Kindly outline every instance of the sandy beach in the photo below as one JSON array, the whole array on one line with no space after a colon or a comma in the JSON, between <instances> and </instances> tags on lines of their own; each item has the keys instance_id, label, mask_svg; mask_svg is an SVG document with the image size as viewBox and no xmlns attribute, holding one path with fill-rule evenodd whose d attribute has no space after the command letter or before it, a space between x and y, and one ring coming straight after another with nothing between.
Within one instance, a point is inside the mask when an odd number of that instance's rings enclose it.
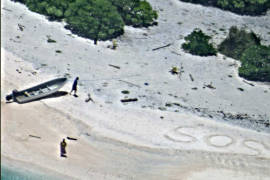
<instances>
[{"instance_id":1,"label":"sandy beach","mask_svg":"<svg viewBox=\"0 0 270 180\"><path fill-rule=\"evenodd\" d=\"M214 36L213 41L216 46L225 38L231 25L246 27L260 35L263 44L270 44L269 24L270 14L258 17L241 16L228 12L173 0L153 0L149 1L159 14L158 25L148 28L125 27L125 34L117 39L117 50L107 48L113 43L109 41L98 42L95 46L93 41L76 36L64 28L64 22L50 22L43 16L29 11L24 5L4 0L1 7L2 28L1 33L1 163L17 168L38 171L63 179L88 179L103 180L108 179L199 180L209 179L232 180L268 180L270 176L270 127L266 125L270 120L270 85L266 83L250 82L239 77L237 70L240 65L238 61L221 55L205 57L194 56L186 53L180 48L185 36L195 28L200 28L209 35ZM55 98L48 98L24 104L6 103L5 96L15 89L21 90L51 79L66 76L70 81L60 90L69 92L75 77L79 76L78 98L68 95ZM60 158L59 146L61 139L72 136L78 140L67 140L67 158ZM172 66L182 66L184 72L179 76L174 76L169 72ZM138 98L136 102L121 103L122 98ZM89 92L95 102L84 102ZM47 43L48 37L54 39L57 43ZM152 50L167 44L171 46L157 50ZM207 88L208 84L214 85L214 89ZM19 23L23 28L22 32L18 27Z\"/></svg>"}]
</instances>

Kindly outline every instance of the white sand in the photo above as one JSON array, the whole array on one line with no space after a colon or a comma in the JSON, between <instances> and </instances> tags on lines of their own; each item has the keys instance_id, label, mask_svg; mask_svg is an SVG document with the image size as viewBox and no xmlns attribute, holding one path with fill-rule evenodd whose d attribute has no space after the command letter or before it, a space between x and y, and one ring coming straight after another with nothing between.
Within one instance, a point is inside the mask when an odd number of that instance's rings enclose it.
<instances>
[{"instance_id":1,"label":"white sand","mask_svg":"<svg viewBox=\"0 0 270 180\"><path fill-rule=\"evenodd\" d=\"M270 44L269 26L270 16L254 17L243 17L211 8L179 2L175 0L165 1L150 1L155 9L159 10L159 25L148 29L138 29L127 27L125 35L117 39L119 46L116 51L107 48L110 42L99 42L98 46L94 46L92 41L75 36L69 36L70 32L64 29L62 23L49 22L42 16L29 11L23 5L5 0L1 14L2 21L1 74L1 126L2 157L14 163L21 162L65 175L72 179L183 179L187 180L208 179L270 179L270 157L269 128L244 120L235 122L235 124L263 131L259 132L220 122L222 115L216 111L235 114L246 114L251 117L249 121L269 120L270 87L266 84L252 82L256 86L251 86L245 83L237 75L238 64L235 60L218 55L217 57L197 57L185 53L179 48L185 36L198 26L212 36L214 30L219 31L213 41L218 44L227 34L217 29L224 28L227 32L231 25L246 26L260 34L265 44ZM69 91L74 77L80 76L78 98L68 96L52 98L26 104L5 103L4 97L14 89L22 89L56 77L60 77L68 73L71 77L69 82L62 90ZM68 159L59 158L59 142L66 136L76 137L79 141L68 141ZM180 79L168 72L172 66L181 66L185 68ZM136 97L140 101L124 104L119 101L126 96L132 98ZM84 103L89 91L96 103ZM152 49L173 42L168 48L152 51ZM216 89L203 88L203 86L212 82ZM47 35L58 42L47 44ZM18 30L18 23L25 27L23 31ZM120 66L120 70L113 68L109 64ZM33 138L28 135L38 135L41 139ZM127 95L122 94L123 89L131 93ZM191 81L189 74L193 75L194 81ZM243 88L244 92L238 91L239 87ZM169 108L165 103L173 104ZM61 54L54 53L61 49Z\"/></svg>"}]
</instances>

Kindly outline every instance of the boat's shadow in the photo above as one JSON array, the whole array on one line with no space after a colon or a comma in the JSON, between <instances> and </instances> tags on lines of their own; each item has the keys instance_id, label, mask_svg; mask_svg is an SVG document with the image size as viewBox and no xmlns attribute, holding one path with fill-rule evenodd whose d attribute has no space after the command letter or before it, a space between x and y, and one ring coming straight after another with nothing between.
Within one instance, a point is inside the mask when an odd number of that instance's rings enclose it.
<instances>
[{"instance_id":1,"label":"boat's shadow","mask_svg":"<svg viewBox=\"0 0 270 180\"><path fill-rule=\"evenodd\" d=\"M50 95L39 99L39 100L44 99L52 98L56 98L60 97L65 96L69 93L65 91L58 91Z\"/></svg>"},{"instance_id":2,"label":"boat's shadow","mask_svg":"<svg viewBox=\"0 0 270 180\"><path fill-rule=\"evenodd\" d=\"M68 95L68 92L64 91L58 91L52 94L41 98L35 99L34 100L23 103L19 103L22 104L33 102L47 99L56 98L57 98ZM13 101L8 102L10 101L6 102L7 103L12 103Z\"/></svg>"}]
</instances>

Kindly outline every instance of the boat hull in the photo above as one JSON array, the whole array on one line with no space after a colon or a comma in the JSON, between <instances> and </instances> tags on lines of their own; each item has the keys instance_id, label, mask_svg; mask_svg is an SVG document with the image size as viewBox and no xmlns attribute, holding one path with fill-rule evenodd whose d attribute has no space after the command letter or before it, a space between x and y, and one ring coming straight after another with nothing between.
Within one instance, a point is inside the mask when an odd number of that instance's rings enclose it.
<instances>
[{"instance_id":1,"label":"boat hull","mask_svg":"<svg viewBox=\"0 0 270 180\"><path fill-rule=\"evenodd\" d=\"M64 86L67 81L67 78L57 78L32 87L24 90L18 91L14 90L12 93L12 97L14 102L21 103L25 103L40 99L51 95L55 93L61 88Z\"/></svg>"}]
</instances>

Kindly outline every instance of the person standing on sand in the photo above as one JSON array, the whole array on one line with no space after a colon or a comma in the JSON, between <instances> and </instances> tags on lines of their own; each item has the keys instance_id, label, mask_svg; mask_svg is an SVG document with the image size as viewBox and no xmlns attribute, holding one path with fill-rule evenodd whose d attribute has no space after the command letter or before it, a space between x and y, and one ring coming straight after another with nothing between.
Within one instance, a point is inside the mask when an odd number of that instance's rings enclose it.
<instances>
[{"instance_id":1,"label":"person standing on sand","mask_svg":"<svg viewBox=\"0 0 270 180\"><path fill-rule=\"evenodd\" d=\"M64 138L60 144L60 156L63 157L67 157L66 154L66 148L67 144L66 143Z\"/></svg>"},{"instance_id":2,"label":"person standing on sand","mask_svg":"<svg viewBox=\"0 0 270 180\"><path fill-rule=\"evenodd\" d=\"M77 86L79 78L80 77L76 77L76 79L74 80L70 94L74 91L74 96L77 96L76 92L77 94Z\"/></svg>"}]
</instances>

